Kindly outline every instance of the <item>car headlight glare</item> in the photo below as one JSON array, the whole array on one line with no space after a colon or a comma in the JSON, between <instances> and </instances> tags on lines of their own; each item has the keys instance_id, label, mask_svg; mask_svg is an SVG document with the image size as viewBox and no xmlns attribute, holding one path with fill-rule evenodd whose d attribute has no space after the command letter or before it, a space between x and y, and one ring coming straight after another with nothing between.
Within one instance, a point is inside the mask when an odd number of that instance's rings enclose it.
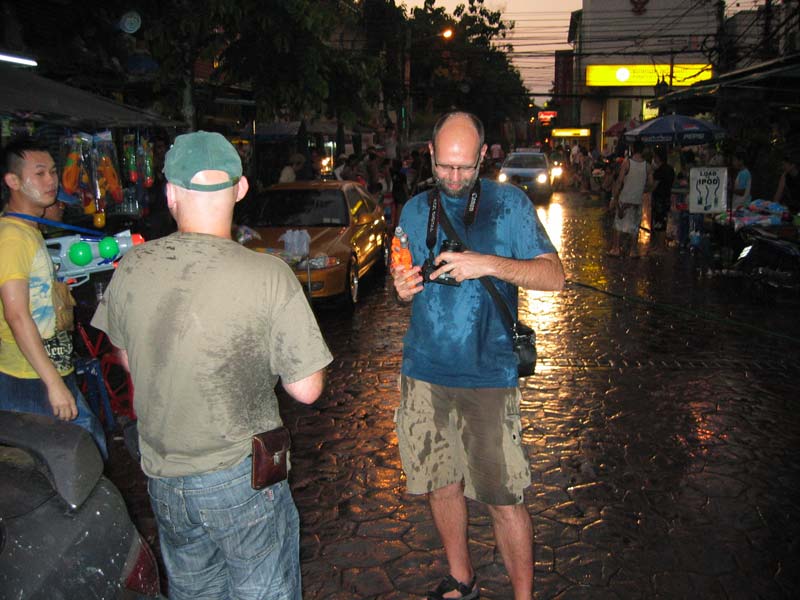
<instances>
[{"instance_id":1,"label":"car headlight glare","mask_svg":"<svg viewBox=\"0 0 800 600\"><path fill-rule=\"evenodd\" d=\"M507 181L508 179L508 175L507 177L506 173L500 173L498 176L498 181L502 183Z\"/></svg>"},{"instance_id":2,"label":"car headlight glare","mask_svg":"<svg viewBox=\"0 0 800 600\"><path fill-rule=\"evenodd\" d=\"M557 166L553 168L551 172L554 177L559 177L562 175L563 171L561 167Z\"/></svg>"},{"instance_id":3,"label":"car headlight glare","mask_svg":"<svg viewBox=\"0 0 800 600\"><path fill-rule=\"evenodd\" d=\"M545 173L541 173L537 176L536 180L538 184L539 183L542 184L547 182L548 178L546 174Z\"/></svg>"},{"instance_id":4,"label":"car headlight glare","mask_svg":"<svg viewBox=\"0 0 800 600\"><path fill-rule=\"evenodd\" d=\"M304 260L299 262L296 267L297 270L306 270L309 268L313 270L325 269L337 266L341 263L340 259L334 256L323 255Z\"/></svg>"}]
</instances>

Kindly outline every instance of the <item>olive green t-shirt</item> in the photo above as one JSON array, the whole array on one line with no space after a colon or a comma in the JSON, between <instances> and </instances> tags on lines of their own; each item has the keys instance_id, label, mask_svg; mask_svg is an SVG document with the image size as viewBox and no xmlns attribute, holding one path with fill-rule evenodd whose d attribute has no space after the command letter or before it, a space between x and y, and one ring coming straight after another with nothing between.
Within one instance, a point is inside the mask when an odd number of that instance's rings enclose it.
<instances>
[{"instance_id":1,"label":"olive green t-shirt","mask_svg":"<svg viewBox=\"0 0 800 600\"><path fill-rule=\"evenodd\" d=\"M209 235L181 232L135 247L121 261L92 320L92 325L106 332L115 345L127 351L133 380L143 470L150 477L177 477L233 467L250 453L252 435L281 425L274 388L279 377L288 384L303 379L329 364L332 359L301 287L291 269L279 258L251 251L230 240Z\"/></svg>"}]
</instances>

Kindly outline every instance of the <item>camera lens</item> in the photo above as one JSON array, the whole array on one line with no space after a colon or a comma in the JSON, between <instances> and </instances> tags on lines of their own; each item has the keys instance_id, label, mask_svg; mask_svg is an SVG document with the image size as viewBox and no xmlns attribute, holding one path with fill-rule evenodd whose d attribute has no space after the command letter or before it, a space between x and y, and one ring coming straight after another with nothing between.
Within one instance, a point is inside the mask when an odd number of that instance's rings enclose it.
<instances>
[{"instance_id":1,"label":"camera lens","mask_svg":"<svg viewBox=\"0 0 800 600\"><path fill-rule=\"evenodd\" d=\"M448 240L450 239L442 241L441 251L444 252L448 251L449 252L463 252L463 247L461 243L455 240Z\"/></svg>"}]
</instances>

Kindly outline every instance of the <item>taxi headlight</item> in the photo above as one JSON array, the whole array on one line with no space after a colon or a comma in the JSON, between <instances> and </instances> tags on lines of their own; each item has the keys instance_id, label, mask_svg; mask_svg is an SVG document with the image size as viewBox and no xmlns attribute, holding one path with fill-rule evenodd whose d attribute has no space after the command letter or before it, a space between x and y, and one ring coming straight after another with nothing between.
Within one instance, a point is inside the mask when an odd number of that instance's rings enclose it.
<instances>
[{"instance_id":1,"label":"taxi headlight","mask_svg":"<svg viewBox=\"0 0 800 600\"><path fill-rule=\"evenodd\" d=\"M544 173L540 173L537 177L536 179L537 183L542 184L546 183L548 179L547 175Z\"/></svg>"},{"instance_id":2,"label":"taxi headlight","mask_svg":"<svg viewBox=\"0 0 800 600\"><path fill-rule=\"evenodd\" d=\"M500 173L498 176L498 181L501 182L506 182L508 179L506 173Z\"/></svg>"},{"instance_id":3,"label":"taxi headlight","mask_svg":"<svg viewBox=\"0 0 800 600\"><path fill-rule=\"evenodd\" d=\"M316 270L329 268L337 266L341 263L340 259L334 256L322 255L321 256L317 256L310 259L300 261L295 268L298 270L305 270L309 268L312 270Z\"/></svg>"}]
</instances>

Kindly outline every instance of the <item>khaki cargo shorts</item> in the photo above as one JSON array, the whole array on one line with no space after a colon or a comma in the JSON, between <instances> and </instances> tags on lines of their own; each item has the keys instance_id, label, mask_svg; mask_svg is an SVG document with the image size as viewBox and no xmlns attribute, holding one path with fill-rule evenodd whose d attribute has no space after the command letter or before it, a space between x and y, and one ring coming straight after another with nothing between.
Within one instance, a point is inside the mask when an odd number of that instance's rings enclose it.
<instances>
[{"instance_id":1,"label":"khaki cargo shorts","mask_svg":"<svg viewBox=\"0 0 800 600\"><path fill-rule=\"evenodd\" d=\"M531 483L530 466L521 442L520 393L518 388L459 388L440 386L404 376L401 377L401 404L394 413L401 459L407 480L407 491L412 494L423 494L463 480L465 496L489 505L510 505L523 503L523 492Z\"/></svg>"}]
</instances>

